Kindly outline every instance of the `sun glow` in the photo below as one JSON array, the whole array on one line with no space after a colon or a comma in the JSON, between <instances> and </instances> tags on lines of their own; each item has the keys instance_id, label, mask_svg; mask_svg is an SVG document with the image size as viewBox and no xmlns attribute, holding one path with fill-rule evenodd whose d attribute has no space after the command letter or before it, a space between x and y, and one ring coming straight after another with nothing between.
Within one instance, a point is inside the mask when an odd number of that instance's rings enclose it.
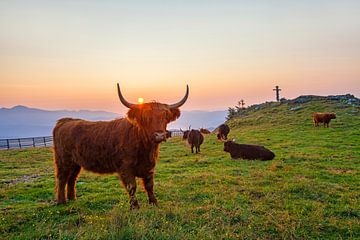
<instances>
[{"instance_id":1,"label":"sun glow","mask_svg":"<svg viewBox=\"0 0 360 240\"><path fill-rule=\"evenodd\" d=\"M144 99L140 97L138 99L138 103L141 104L145 103L144 102Z\"/></svg>"}]
</instances>

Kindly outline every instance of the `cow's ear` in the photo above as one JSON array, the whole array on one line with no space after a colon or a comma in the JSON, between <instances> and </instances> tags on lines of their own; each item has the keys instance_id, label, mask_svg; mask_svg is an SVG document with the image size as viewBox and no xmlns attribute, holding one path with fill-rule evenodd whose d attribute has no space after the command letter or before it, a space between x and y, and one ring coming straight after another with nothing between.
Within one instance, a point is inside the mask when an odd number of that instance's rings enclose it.
<instances>
[{"instance_id":1,"label":"cow's ear","mask_svg":"<svg viewBox=\"0 0 360 240\"><path fill-rule=\"evenodd\" d=\"M141 119L141 113L140 109L136 108L132 108L127 112L127 116L130 121L134 123L138 123Z\"/></svg>"},{"instance_id":2,"label":"cow's ear","mask_svg":"<svg viewBox=\"0 0 360 240\"><path fill-rule=\"evenodd\" d=\"M171 113L169 117L169 121L174 121L178 118L180 117L180 110L177 108L169 110L171 111Z\"/></svg>"}]
</instances>

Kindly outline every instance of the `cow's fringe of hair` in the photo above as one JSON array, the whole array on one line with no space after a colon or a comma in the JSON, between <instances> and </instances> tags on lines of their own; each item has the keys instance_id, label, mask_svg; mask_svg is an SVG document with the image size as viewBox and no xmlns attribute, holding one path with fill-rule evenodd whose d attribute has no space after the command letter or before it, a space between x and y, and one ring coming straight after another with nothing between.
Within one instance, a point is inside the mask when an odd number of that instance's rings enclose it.
<instances>
[{"instance_id":1,"label":"cow's fringe of hair","mask_svg":"<svg viewBox=\"0 0 360 240\"><path fill-rule=\"evenodd\" d=\"M128 120L133 124L138 127L143 126L141 127L145 128L151 123L151 119L154 117L150 114L152 110L157 109L161 109L161 108L165 109L164 104L154 102L150 104L143 104L128 110L127 116ZM180 110L178 109L166 109L166 120L169 122L176 120L180 115Z\"/></svg>"}]
</instances>

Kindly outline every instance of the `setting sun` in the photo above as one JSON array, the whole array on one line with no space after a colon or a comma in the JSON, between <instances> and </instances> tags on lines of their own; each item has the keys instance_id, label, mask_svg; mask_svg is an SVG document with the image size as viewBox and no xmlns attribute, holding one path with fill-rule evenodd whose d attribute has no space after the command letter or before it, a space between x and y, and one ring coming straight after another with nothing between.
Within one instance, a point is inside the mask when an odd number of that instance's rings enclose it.
<instances>
[{"instance_id":1,"label":"setting sun","mask_svg":"<svg viewBox=\"0 0 360 240\"><path fill-rule=\"evenodd\" d=\"M141 104L145 103L144 102L144 99L140 97L138 99L138 103Z\"/></svg>"}]
</instances>

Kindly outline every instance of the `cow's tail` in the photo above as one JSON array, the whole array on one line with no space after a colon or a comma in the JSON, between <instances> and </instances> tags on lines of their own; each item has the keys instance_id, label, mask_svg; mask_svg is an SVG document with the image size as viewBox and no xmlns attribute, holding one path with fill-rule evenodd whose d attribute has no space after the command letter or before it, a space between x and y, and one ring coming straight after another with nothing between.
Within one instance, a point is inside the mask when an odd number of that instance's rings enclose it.
<instances>
[{"instance_id":1,"label":"cow's tail","mask_svg":"<svg viewBox=\"0 0 360 240\"><path fill-rule=\"evenodd\" d=\"M198 135L196 140L197 142L197 146L200 147L201 143L201 137L202 136Z\"/></svg>"}]
</instances>

